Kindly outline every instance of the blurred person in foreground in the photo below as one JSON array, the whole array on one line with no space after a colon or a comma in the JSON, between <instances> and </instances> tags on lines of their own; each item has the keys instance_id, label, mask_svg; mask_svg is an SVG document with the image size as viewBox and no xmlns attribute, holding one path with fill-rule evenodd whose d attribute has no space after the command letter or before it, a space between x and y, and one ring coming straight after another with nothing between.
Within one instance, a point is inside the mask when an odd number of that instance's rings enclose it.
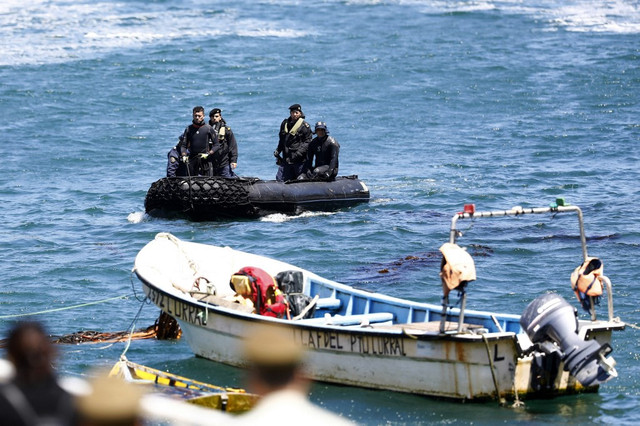
<instances>
[{"instance_id":1,"label":"blurred person in foreground","mask_svg":"<svg viewBox=\"0 0 640 426\"><path fill-rule=\"evenodd\" d=\"M250 425L261 424L285 426L290 425L354 425L349 420L309 402L308 397L310 382L303 374L304 348L292 341L292 334L280 329L256 327L248 335L244 343L244 355L249 368L247 386L250 391L262 396L255 407L234 419L233 424Z\"/></svg>"},{"instance_id":2,"label":"blurred person in foreground","mask_svg":"<svg viewBox=\"0 0 640 426\"><path fill-rule=\"evenodd\" d=\"M61 387L56 377L53 366L56 355L56 351L42 325L36 322L20 322L12 330L8 338L7 349L7 359L13 367L13 377L0 386L0 425L22 426L43 425L75 425L75 413L72 396Z\"/></svg>"},{"instance_id":3,"label":"blurred person in foreground","mask_svg":"<svg viewBox=\"0 0 640 426\"><path fill-rule=\"evenodd\" d=\"M141 386L128 383L118 378L110 377L104 372L100 372L88 381L90 389L87 393L78 396L75 401L77 409L79 426L135 426L144 424L140 402L143 395L143 391Z\"/></svg>"}]
</instances>

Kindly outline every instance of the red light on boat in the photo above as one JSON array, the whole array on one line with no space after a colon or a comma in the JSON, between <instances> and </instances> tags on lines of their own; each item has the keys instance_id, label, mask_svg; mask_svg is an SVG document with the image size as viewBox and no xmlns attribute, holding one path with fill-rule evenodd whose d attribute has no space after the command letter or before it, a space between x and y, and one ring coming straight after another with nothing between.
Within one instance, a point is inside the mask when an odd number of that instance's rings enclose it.
<instances>
[{"instance_id":1,"label":"red light on boat","mask_svg":"<svg viewBox=\"0 0 640 426\"><path fill-rule=\"evenodd\" d=\"M475 204L465 204L463 209L464 213L473 214L475 213Z\"/></svg>"}]
</instances>

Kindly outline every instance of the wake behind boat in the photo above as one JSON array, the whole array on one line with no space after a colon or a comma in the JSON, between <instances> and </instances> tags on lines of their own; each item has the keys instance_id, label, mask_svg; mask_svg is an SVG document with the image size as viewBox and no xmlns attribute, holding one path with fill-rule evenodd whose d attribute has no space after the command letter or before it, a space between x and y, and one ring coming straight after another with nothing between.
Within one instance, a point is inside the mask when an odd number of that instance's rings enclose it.
<instances>
[{"instance_id":1,"label":"wake behind boat","mask_svg":"<svg viewBox=\"0 0 640 426\"><path fill-rule=\"evenodd\" d=\"M588 257L581 210L574 206L555 205L551 207L478 212L471 208L456 214L452 219L449 242L441 247L443 258L441 272L444 301L443 306L406 300L361 290L323 278L311 272L277 260L224 247L181 241L171 234L160 233L137 254L134 270L151 301L178 321L191 348L196 355L235 366L246 367L241 354L242 342L252 325L261 324L267 327L284 327L290 330L291 338L308 348L308 372L313 379L342 384L466 400L546 397L584 391L596 391L599 385L616 376L615 361L609 356L612 331L624 329L625 324L613 316L611 282L600 272L594 259ZM557 294L547 293L533 300L521 315L470 310L466 310L465 286L476 277L472 258L456 242L459 233L456 227L457 220L560 213L578 214L584 263L576 271L575 288L584 305L591 301L592 317L590 321L578 320L575 308ZM596 319L593 289L607 289L608 317L605 321ZM453 290L461 291L463 295L460 309L448 306L448 293ZM583 287L584 280L592 282L588 290Z\"/></svg>"},{"instance_id":2,"label":"wake behind boat","mask_svg":"<svg viewBox=\"0 0 640 426\"><path fill-rule=\"evenodd\" d=\"M320 211L331 211L369 201L370 194L366 184L355 176L343 176L331 181L316 181L308 180L283 182L253 178L230 179L219 177L194 176L192 177L171 177L163 178L153 183L147 193L145 200L145 209L148 214L155 216L185 215L193 220L214 220L224 218L253 218L273 213L295 214L305 210Z\"/></svg>"}]
</instances>

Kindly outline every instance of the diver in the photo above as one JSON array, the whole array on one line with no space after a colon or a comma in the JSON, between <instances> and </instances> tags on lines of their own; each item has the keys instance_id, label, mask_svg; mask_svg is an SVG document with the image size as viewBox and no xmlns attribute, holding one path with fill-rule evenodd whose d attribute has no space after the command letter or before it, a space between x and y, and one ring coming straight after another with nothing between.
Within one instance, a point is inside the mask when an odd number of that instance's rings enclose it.
<instances>
[{"instance_id":1,"label":"diver","mask_svg":"<svg viewBox=\"0 0 640 426\"><path fill-rule=\"evenodd\" d=\"M320 121L315 124L315 129L314 133L317 135L310 144L307 153L307 161L309 165L309 170L305 173L299 175L297 179L304 180L302 179L329 181L334 180L338 173L338 168L339 164L338 160L340 145L329 133L325 122Z\"/></svg>"},{"instance_id":2,"label":"diver","mask_svg":"<svg viewBox=\"0 0 640 426\"><path fill-rule=\"evenodd\" d=\"M213 134L210 125L204 122L204 108L200 106L193 107L193 118L192 123L185 130L182 135L178 144L181 160L187 165L187 169L190 176L203 175L211 175L211 165L208 159L210 152L210 147L213 142Z\"/></svg>"}]
</instances>

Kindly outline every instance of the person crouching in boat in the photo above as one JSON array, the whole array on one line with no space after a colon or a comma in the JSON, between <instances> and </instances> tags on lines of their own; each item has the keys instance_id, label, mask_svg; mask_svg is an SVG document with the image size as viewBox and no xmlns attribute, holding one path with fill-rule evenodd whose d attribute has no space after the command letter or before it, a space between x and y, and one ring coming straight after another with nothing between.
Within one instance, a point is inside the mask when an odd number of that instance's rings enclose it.
<instances>
[{"instance_id":1,"label":"person crouching in boat","mask_svg":"<svg viewBox=\"0 0 640 426\"><path fill-rule=\"evenodd\" d=\"M340 146L334 138L330 136L325 122L320 121L315 124L315 129L314 133L317 135L310 144L307 154L307 159L310 169L304 174L298 176L299 181L303 179L329 181L334 180L338 173L338 168L339 164L338 159Z\"/></svg>"},{"instance_id":2,"label":"person crouching in boat","mask_svg":"<svg viewBox=\"0 0 640 426\"><path fill-rule=\"evenodd\" d=\"M276 158L276 163L279 167L276 176L276 181L287 181L296 179L299 175L306 172L307 168L307 152L309 144L312 139L312 134L310 126L304 119L305 117L300 104L294 104L289 107L290 112L290 116L281 122L279 134L279 142L274 154Z\"/></svg>"},{"instance_id":3,"label":"person crouching in boat","mask_svg":"<svg viewBox=\"0 0 640 426\"><path fill-rule=\"evenodd\" d=\"M187 176L187 164L181 161L180 157L179 148L179 144L170 149L167 155L167 171L166 176L168 177ZM182 134L179 139L179 143L182 139Z\"/></svg>"},{"instance_id":4,"label":"person crouching in boat","mask_svg":"<svg viewBox=\"0 0 640 426\"><path fill-rule=\"evenodd\" d=\"M203 106L197 106L193 108L193 117L192 124L187 126L180 139L178 146L182 161L187 165L188 172L190 176L205 175L210 175L210 164L208 160L210 143L213 144L213 135L210 124L205 123L204 119L205 115Z\"/></svg>"},{"instance_id":5,"label":"person crouching in boat","mask_svg":"<svg viewBox=\"0 0 640 426\"><path fill-rule=\"evenodd\" d=\"M237 166L238 151L237 144L234 134L221 115L221 109L215 108L208 113L210 118L209 123L212 129L213 140L210 151L209 160L211 163L211 171L213 176L220 176L228 178L237 178L237 175L233 171Z\"/></svg>"}]
</instances>

